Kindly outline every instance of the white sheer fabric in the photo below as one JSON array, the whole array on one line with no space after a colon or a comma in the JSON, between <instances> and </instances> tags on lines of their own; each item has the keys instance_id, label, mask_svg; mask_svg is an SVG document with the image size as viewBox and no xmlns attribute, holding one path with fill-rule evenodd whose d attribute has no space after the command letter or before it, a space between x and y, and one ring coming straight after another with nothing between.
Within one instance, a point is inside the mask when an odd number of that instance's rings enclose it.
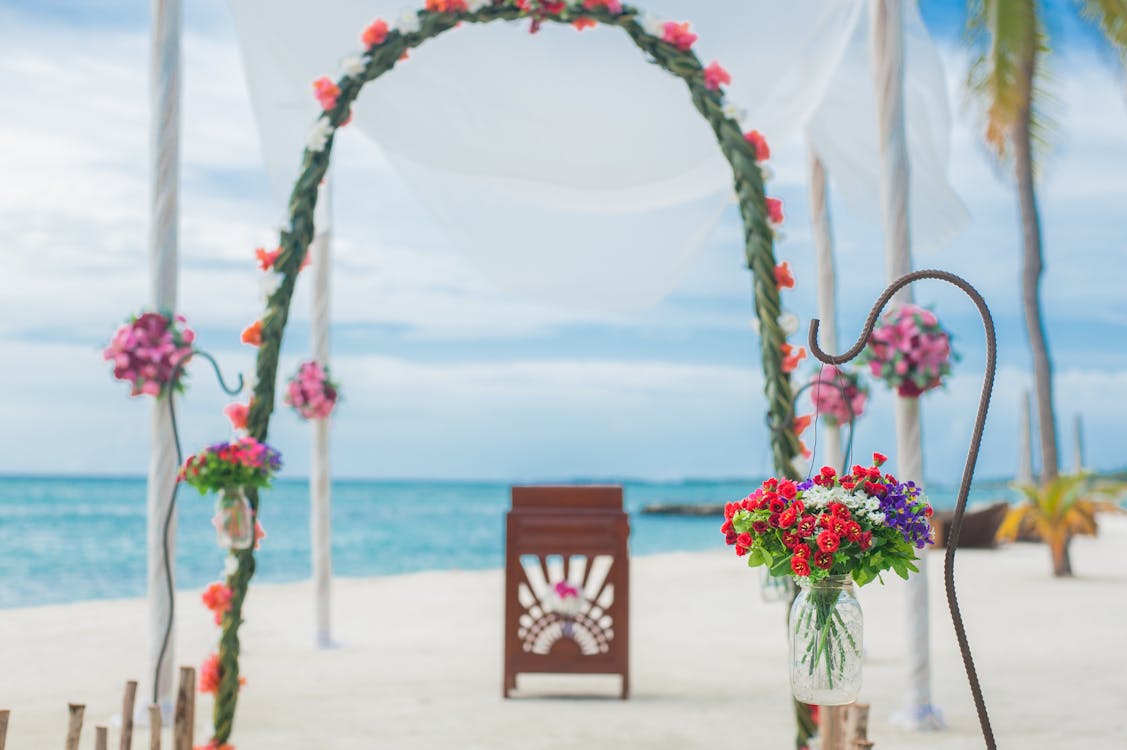
<instances>
[{"instance_id":1,"label":"white sheer fabric","mask_svg":"<svg viewBox=\"0 0 1127 750\"><path fill-rule=\"evenodd\" d=\"M357 102L353 126L375 140L456 245L500 288L536 301L585 310L632 309L652 304L677 285L731 198L731 174L706 123L692 107L682 82L648 64L621 31L603 27L581 33L550 23L533 37L524 22L459 29L419 48L393 72L368 85ZM865 35L868 29L865 0L744 0L740 1L638 0L638 5L659 18L691 21L700 38L696 48L703 61L720 60L734 76L727 100L748 110L746 121L776 143L805 132L849 206L878 219L875 119ZM231 0L269 174L280 204L285 204L310 127L318 112L309 84L323 74L336 76L339 59L360 49L359 33L375 16L393 22L408 8L401 0L336 0L330 4L281 0ZM915 7L909 3L906 26L909 137L912 162L912 231L917 246L937 245L966 220L965 211L945 179L950 119L942 67Z\"/></svg>"}]
</instances>

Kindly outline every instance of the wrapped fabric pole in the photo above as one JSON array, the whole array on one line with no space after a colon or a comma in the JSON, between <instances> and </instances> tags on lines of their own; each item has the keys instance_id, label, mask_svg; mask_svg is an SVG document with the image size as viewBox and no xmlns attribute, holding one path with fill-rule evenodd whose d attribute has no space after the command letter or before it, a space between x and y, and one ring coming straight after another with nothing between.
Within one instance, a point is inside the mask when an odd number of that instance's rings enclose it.
<instances>
[{"instance_id":1,"label":"wrapped fabric pole","mask_svg":"<svg viewBox=\"0 0 1127 750\"><path fill-rule=\"evenodd\" d=\"M813 148L808 145L809 188L811 219L815 249L819 320L823 321L822 336L826 346L837 352L836 296L835 267L832 231L829 212L826 168ZM825 451L823 455L823 464L836 467L842 465L841 428L837 424L823 426Z\"/></svg>"},{"instance_id":2,"label":"wrapped fabric pole","mask_svg":"<svg viewBox=\"0 0 1127 750\"><path fill-rule=\"evenodd\" d=\"M332 647L331 624L331 580L332 570L330 445L329 437L330 417L311 419L313 431L310 483L311 514L310 521L314 605L315 645L320 648ZM319 190L320 194L315 209L315 234L309 249L313 262L313 286L311 320L311 342L313 358L326 368L329 364L330 349L331 255L331 180L327 176Z\"/></svg>"},{"instance_id":3,"label":"wrapped fabric pole","mask_svg":"<svg viewBox=\"0 0 1127 750\"><path fill-rule=\"evenodd\" d=\"M154 310L173 312L177 303L178 255L178 215L181 0L154 0L150 64L150 209L149 246L150 298ZM158 703L164 716L170 718L172 710L174 639L173 606L175 543L175 519L171 519L166 535L165 522L171 510L173 492L179 467L170 411L163 399L174 397L169 393L152 402L151 445L147 484L147 579L150 651L148 674L152 680L148 703Z\"/></svg>"}]
</instances>

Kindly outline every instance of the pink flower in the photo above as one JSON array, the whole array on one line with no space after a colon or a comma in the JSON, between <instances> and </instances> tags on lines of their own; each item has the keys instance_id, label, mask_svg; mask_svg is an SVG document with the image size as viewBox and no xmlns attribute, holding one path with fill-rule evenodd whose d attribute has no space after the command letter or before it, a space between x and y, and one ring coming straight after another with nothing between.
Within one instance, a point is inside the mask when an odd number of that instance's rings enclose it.
<instances>
[{"instance_id":1,"label":"pink flower","mask_svg":"<svg viewBox=\"0 0 1127 750\"><path fill-rule=\"evenodd\" d=\"M199 679L198 690L202 693L216 693L219 687L221 675L218 653L211 653L204 661L201 665L199 672Z\"/></svg>"},{"instance_id":2,"label":"pink flower","mask_svg":"<svg viewBox=\"0 0 1127 750\"><path fill-rule=\"evenodd\" d=\"M751 145L755 152L756 156L756 161L761 162L768 160L770 157L770 149L765 137L758 131L753 129L744 134L745 140Z\"/></svg>"},{"instance_id":3,"label":"pink flower","mask_svg":"<svg viewBox=\"0 0 1127 750\"><path fill-rule=\"evenodd\" d=\"M336 106L337 100L341 93L340 87L328 77L323 77L313 81L313 87L317 100L325 111L331 110Z\"/></svg>"},{"instance_id":4,"label":"pink flower","mask_svg":"<svg viewBox=\"0 0 1127 750\"><path fill-rule=\"evenodd\" d=\"M765 200L769 223L776 225L782 224L784 221L783 203L779 198L767 197Z\"/></svg>"},{"instance_id":5,"label":"pink flower","mask_svg":"<svg viewBox=\"0 0 1127 750\"><path fill-rule=\"evenodd\" d=\"M706 88L710 90L717 90L723 85L731 84L731 76L717 61L713 61L703 70L703 74Z\"/></svg>"},{"instance_id":6,"label":"pink flower","mask_svg":"<svg viewBox=\"0 0 1127 750\"><path fill-rule=\"evenodd\" d=\"M606 8L609 13L617 15L622 13L623 7L620 0L583 0L583 7L588 10L592 10L602 7Z\"/></svg>"},{"instance_id":7,"label":"pink flower","mask_svg":"<svg viewBox=\"0 0 1127 750\"><path fill-rule=\"evenodd\" d=\"M223 583L216 582L209 585L202 595L201 599L204 604L214 615L216 624L220 624L223 616L230 610L233 593L230 587Z\"/></svg>"},{"instance_id":8,"label":"pink flower","mask_svg":"<svg viewBox=\"0 0 1127 750\"><path fill-rule=\"evenodd\" d=\"M663 41L683 51L689 51L699 36L690 31L690 22L685 22L681 23L670 21L663 24Z\"/></svg>"},{"instance_id":9,"label":"pink flower","mask_svg":"<svg viewBox=\"0 0 1127 750\"><path fill-rule=\"evenodd\" d=\"M227 416L235 430L241 430L246 428L250 408L248 404L244 404L237 402L230 403L223 409L223 413Z\"/></svg>"}]
</instances>

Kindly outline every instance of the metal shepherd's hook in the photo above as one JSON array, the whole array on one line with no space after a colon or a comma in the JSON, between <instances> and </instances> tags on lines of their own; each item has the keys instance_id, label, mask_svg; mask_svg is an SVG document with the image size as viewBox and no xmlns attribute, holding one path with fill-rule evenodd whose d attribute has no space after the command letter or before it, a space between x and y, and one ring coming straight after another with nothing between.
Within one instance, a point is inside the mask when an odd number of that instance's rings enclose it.
<instances>
[{"instance_id":1,"label":"metal shepherd's hook","mask_svg":"<svg viewBox=\"0 0 1127 750\"><path fill-rule=\"evenodd\" d=\"M889 285L879 297L869 314L859 338L849 350L839 355L827 354L818 345L819 319L811 319L808 344L812 355L823 363L837 365L853 360L866 345L879 315L896 292L917 280L932 279L944 281L960 289L972 299L981 314L986 336L986 366L979 406L949 534L946 542L944 576L947 599L951 616L987 749L997 750L994 738L955 592L953 564L968 495L979 452L996 370L996 335L991 315L984 299L978 291L964 279L952 273L936 270L921 270L904 275Z\"/></svg>"}]
</instances>

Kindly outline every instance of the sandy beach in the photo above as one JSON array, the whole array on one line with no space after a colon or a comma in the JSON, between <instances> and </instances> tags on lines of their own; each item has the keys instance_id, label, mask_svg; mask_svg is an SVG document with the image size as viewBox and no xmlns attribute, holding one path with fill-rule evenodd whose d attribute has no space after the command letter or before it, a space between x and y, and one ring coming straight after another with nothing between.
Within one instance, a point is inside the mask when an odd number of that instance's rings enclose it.
<instances>
[{"instance_id":1,"label":"sandy beach","mask_svg":"<svg viewBox=\"0 0 1127 750\"><path fill-rule=\"evenodd\" d=\"M735 558L719 552L634 558L633 563L632 700L616 700L617 678L531 676L520 679L519 699L501 700L501 572L430 572L374 579L339 579L334 590L339 650L319 651L312 647L308 583L253 586L243 634L245 686L233 739L239 748L581 748L789 748L791 739L782 604L761 602L758 571L745 570ZM957 560L958 591L999 745L1024 748L1120 748L1127 744L1127 659L1121 648L1127 614L1127 577L1120 551L1127 547L1127 518L1106 518L1100 538L1074 541L1075 580L1051 579L1047 550L1040 545L1013 545L997 551L962 551ZM84 746L93 746L93 727L117 712L124 680L141 675L146 651L143 601L124 600L0 611L0 639L5 644L0 669L0 706L12 709L8 746L13 750L62 746L67 700L87 703ZM935 697L951 724L943 734L912 734L894 728L888 719L900 708L905 680L904 593L897 581L862 589L867 654L863 700L872 704L871 738L882 748L962 749L982 744L947 611L942 586L942 554L928 555ZM194 590L178 597L177 663L198 664L218 635ZM211 698L199 697L197 742L206 738Z\"/></svg>"}]
</instances>

